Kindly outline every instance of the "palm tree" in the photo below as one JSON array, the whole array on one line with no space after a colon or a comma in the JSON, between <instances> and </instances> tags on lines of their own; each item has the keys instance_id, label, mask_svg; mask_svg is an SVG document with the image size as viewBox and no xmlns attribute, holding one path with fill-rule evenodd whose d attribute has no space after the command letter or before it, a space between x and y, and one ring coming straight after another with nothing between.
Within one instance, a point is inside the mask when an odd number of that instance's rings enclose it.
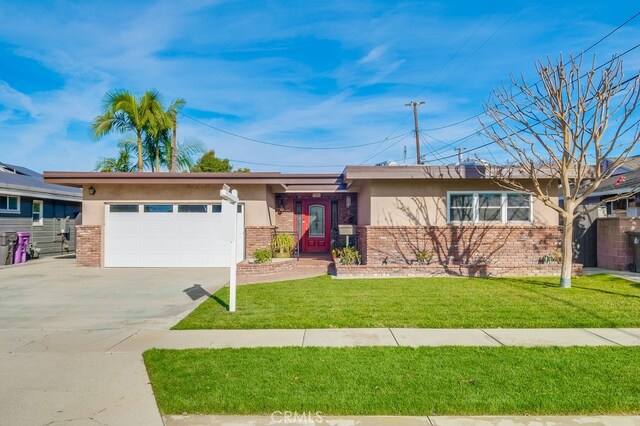
<instances>
[{"instance_id":1,"label":"palm tree","mask_svg":"<svg viewBox=\"0 0 640 426\"><path fill-rule=\"evenodd\" d=\"M178 158L179 152L179 147L177 141L177 118L179 111L183 108L186 103L184 99L178 98L168 107L165 113L169 118L171 120L172 126L171 153L171 160L169 168L170 172L175 172L178 168L179 162Z\"/></svg>"},{"instance_id":2,"label":"palm tree","mask_svg":"<svg viewBox=\"0 0 640 426\"><path fill-rule=\"evenodd\" d=\"M156 91L146 91L139 100L132 94L125 90L117 90L106 93L103 102L104 113L95 118L92 126L94 137L98 139L109 133L116 131L122 133L131 132L135 133L137 142L138 166L138 172L143 171L143 139L146 133L155 131L159 126L166 127L168 119L162 107L160 94Z\"/></svg>"},{"instance_id":3,"label":"palm tree","mask_svg":"<svg viewBox=\"0 0 640 426\"><path fill-rule=\"evenodd\" d=\"M193 166L194 166L195 162L194 158L201 156L205 152L205 148L203 144L200 140L192 138L185 138L182 143L177 143L177 155L175 156L176 162L176 170L186 171L190 171Z\"/></svg>"},{"instance_id":4,"label":"palm tree","mask_svg":"<svg viewBox=\"0 0 640 426\"><path fill-rule=\"evenodd\" d=\"M119 152L117 157L100 157L98 162L94 170L102 172L134 172L136 165L132 163L133 157L133 152L136 148L135 141L129 139L125 140L121 140L118 144Z\"/></svg>"},{"instance_id":5,"label":"palm tree","mask_svg":"<svg viewBox=\"0 0 640 426\"><path fill-rule=\"evenodd\" d=\"M159 172L163 170L170 170L175 157L175 164L174 171L189 171L195 163L194 157L199 157L205 150L203 143L199 140L194 138L185 138L182 143L177 143L177 153L174 158L173 141L170 135L170 129L166 129L161 132L151 132L145 137L143 145L143 151L144 161L147 168L153 172Z\"/></svg>"}]
</instances>

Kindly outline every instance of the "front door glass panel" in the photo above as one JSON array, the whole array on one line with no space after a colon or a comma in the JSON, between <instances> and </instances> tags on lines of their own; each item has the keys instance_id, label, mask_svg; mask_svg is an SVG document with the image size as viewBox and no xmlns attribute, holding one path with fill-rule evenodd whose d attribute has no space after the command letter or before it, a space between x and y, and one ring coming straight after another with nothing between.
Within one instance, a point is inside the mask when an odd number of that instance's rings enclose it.
<instances>
[{"instance_id":1,"label":"front door glass panel","mask_svg":"<svg viewBox=\"0 0 640 426\"><path fill-rule=\"evenodd\" d=\"M309 208L309 237L319 237L321 238L325 236L325 217L324 206L320 205L311 205Z\"/></svg>"}]
</instances>

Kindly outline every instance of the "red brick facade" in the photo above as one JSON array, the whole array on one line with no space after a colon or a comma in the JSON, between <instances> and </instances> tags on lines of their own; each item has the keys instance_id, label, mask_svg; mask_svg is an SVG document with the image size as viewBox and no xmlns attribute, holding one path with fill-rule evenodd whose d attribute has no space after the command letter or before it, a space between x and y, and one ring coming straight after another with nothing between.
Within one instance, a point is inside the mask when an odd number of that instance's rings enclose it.
<instances>
[{"instance_id":1,"label":"red brick facade","mask_svg":"<svg viewBox=\"0 0 640 426\"><path fill-rule=\"evenodd\" d=\"M628 241L628 237L624 231L640 230L640 221L636 218L624 217L597 218L597 261L598 267L616 270L626 270L628 265L634 261L632 248Z\"/></svg>"},{"instance_id":2,"label":"red brick facade","mask_svg":"<svg viewBox=\"0 0 640 426\"><path fill-rule=\"evenodd\" d=\"M266 248L270 248L272 239L275 232L275 227L271 226L247 226L245 229L245 258L252 258L256 250Z\"/></svg>"},{"instance_id":3,"label":"red brick facade","mask_svg":"<svg viewBox=\"0 0 640 426\"><path fill-rule=\"evenodd\" d=\"M102 225L76 225L76 263L78 266L95 267L101 267L102 231Z\"/></svg>"},{"instance_id":4,"label":"red brick facade","mask_svg":"<svg viewBox=\"0 0 640 426\"><path fill-rule=\"evenodd\" d=\"M409 265L415 263L417 254L421 252L433 253L432 264L443 265L485 265L508 268L526 265L538 265L541 257L561 247L561 229L556 227L512 226L457 226L435 227L413 227L359 226L358 231L358 247L365 265Z\"/></svg>"}]
</instances>

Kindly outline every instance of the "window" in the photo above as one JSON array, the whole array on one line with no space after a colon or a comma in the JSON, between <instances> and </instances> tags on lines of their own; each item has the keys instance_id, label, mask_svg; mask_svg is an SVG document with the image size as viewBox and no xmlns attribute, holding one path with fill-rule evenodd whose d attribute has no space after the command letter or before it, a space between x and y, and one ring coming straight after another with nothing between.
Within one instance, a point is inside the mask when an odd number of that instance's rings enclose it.
<instances>
[{"instance_id":1,"label":"window","mask_svg":"<svg viewBox=\"0 0 640 426\"><path fill-rule=\"evenodd\" d=\"M507 196L507 221L531 221L531 197L527 194L509 193Z\"/></svg>"},{"instance_id":2,"label":"window","mask_svg":"<svg viewBox=\"0 0 640 426\"><path fill-rule=\"evenodd\" d=\"M221 213L222 211L222 204L213 204L212 207L212 213Z\"/></svg>"},{"instance_id":3,"label":"window","mask_svg":"<svg viewBox=\"0 0 640 426\"><path fill-rule=\"evenodd\" d=\"M151 204L147 205L144 205L144 212L147 213L172 213L173 211L173 205L169 204Z\"/></svg>"},{"instance_id":4,"label":"window","mask_svg":"<svg viewBox=\"0 0 640 426\"><path fill-rule=\"evenodd\" d=\"M139 206L135 204L113 204L109 206L109 209L110 213L138 213L139 211Z\"/></svg>"},{"instance_id":5,"label":"window","mask_svg":"<svg viewBox=\"0 0 640 426\"><path fill-rule=\"evenodd\" d=\"M473 194L450 194L449 201L449 214L451 223L452 222L474 221L473 208Z\"/></svg>"},{"instance_id":6,"label":"window","mask_svg":"<svg viewBox=\"0 0 640 426\"><path fill-rule=\"evenodd\" d=\"M42 201L34 200L32 204L32 221L33 225L39 226L43 225L43 205Z\"/></svg>"},{"instance_id":7,"label":"window","mask_svg":"<svg viewBox=\"0 0 640 426\"><path fill-rule=\"evenodd\" d=\"M448 203L449 223L464 222L503 222L532 222L532 213L531 196L527 194L511 192L470 192L466 193L448 193Z\"/></svg>"},{"instance_id":8,"label":"window","mask_svg":"<svg viewBox=\"0 0 640 426\"><path fill-rule=\"evenodd\" d=\"M0 195L0 212L19 213L20 211L20 197L16 196Z\"/></svg>"},{"instance_id":9,"label":"window","mask_svg":"<svg viewBox=\"0 0 640 426\"><path fill-rule=\"evenodd\" d=\"M205 205L178 205L178 213L206 213L207 211L207 206Z\"/></svg>"},{"instance_id":10,"label":"window","mask_svg":"<svg viewBox=\"0 0 640 426\"><path fill-rule=\"evenodd\" d=\"M483 222L493 222L495 221L500 222L502 219L502 195L499 193L487 193L483 194L478 194L478 221Z\"/></svg>"},{"instance_id":11,"label":"window","mask_svg":"<svg viewBox=\"0 0 640 426\"><path fill-rule=\"evenodd\" d=\"M309 208L309 228L308 233L310 237L325 237L325 215L324 206L320 205L310 205Z\"/></svg>"},{"instance_id":12,"label":"window","mask_svg":"<svg viewBox=\"0 0 640 426\"><path fill-rule=\"evenodd\" d=\"M301 201L296 200L294 206L295 215L296 219L296 227L297 237L301 239L302 233L302 205Z\"/></svg>"},{"instance_id":13,"label":"window","mask_svg":"<svg viewBox=\"0 0 640 426\"><path fill-rule=\"evenodd\" d=\"M242 214L243 212L243 206L242 204L238 204L237 207L237 213Z\"/></svg>"}]
</instances>

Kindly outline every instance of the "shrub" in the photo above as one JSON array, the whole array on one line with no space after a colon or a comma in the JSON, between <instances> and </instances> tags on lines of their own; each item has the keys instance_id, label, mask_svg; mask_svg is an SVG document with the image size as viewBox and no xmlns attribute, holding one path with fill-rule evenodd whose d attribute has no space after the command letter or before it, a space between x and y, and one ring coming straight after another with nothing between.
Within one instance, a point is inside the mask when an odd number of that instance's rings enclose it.
<instances>
[{"instance_id":1,"label":"shrub","mask_svg":"<svg viewBox=\"0 0 640 426\"><path fill-rule=\"evenodd\" d=\"M270 249L266 248L262 249L259 249L254 252L254 262L259 264L271 261L272 257L272 254Z\"/></svg>"},{"instance_id":2,"label":"shrub","mask_svg":"<svg viewBox=\"0 0 640 426\"><path fill-rule=\"evenodd\" d=\"M430 264L432 260L435 255L435 253L426 251L421 251L416 254L416 262L419 264L426 264L426 265Z\"/></svg>"},{"instance_id":3,"label":"shrub","mask_svg":"<svg viewBox=\"0 0 640 426\"><path fill-rule=\"evenodd\" d=\"M335 249L332 251L333 255L337 258L340 264L345 265L361 265L361 255L355 247L345 247L341 249Z\"/></svg>"},{"instance_id":4,"label":"shrub","mask_svg":"<svg viewBox=\"0 0 640 426\"><path fill-rule=\"evenodd\" d=\"M274 254L278 253L279 254L289 256L294 248L296 244L295 238L290 234L278 234L274 236L271 243L271 247Z\"/></svg>"},{"instance_id":5,"label":"shrub","mask_svg":"<svg viewBox=\"0 0 640 426\"><path fill-rule=\"evenodd\" d=\"M546 254L539 259L540 263L544 264L557 263L561 263L563 258L562 253L558 250L554 250L553 252Z\"/></svg>"}]
</instances>

